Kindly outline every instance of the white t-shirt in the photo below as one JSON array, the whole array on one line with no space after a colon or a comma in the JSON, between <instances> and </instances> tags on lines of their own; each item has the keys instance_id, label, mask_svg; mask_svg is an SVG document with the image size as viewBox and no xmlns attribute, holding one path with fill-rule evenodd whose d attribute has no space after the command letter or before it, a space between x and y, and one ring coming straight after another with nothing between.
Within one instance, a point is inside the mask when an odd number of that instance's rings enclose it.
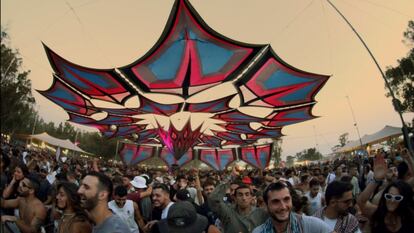
<instances>
[{"instance_id":1,"label":"white t-shirt","mask_svg":"<svg viewBox=\"0 0 414 233\"><path fill-rule=\"evenodd\" d=\"M337 219L330 219L326 217L324 217L323 220L328 226L330 230L330 231L334 231L335 226L337 222ZM358 228L356 232L357 233L361 233L360 229Z\"/></svg>"},{"instance_id":2,"label":"white t-shirt","mask_svg":"<svg viewBox=\"0 0 414 233\"><path fill-rule=\"evenodd\" d=\"M331 231L333 231L335 227L337 220L338 219L330 219L326 217L324 218L323 219L323 220L328 226Z\"/></svg>"},{"instance_id":3,"label":"white t-shirt","mask_svg":"<svg viewBox=\"0 0 414 233\"><path fill-rule=\"evenodd\" d=\"M161 219L167 219L169 209L174 203L175 202L171 202L162 210Z\"/></svg>"},{"instance_id":4,"label":"white t-shirt","mask_svg":"<svg viewBox=\"0 0 414 233\"><path fill-rule=\"evenodd\" d=\"M320 219L312 216L302 216L303 232L310 233L329 233L333 231L330 231L328 226ZM263 224L255 228L252 232L253 233L259 233L263 231L263 227L264 228L266 223Z\"/></svg>"},{"instance_id":5,"label":"white t-shirt","mask_svg":"<svg viewBox=\"0 0 414 233\"><path fill-rule=\"evenodd\" d=\"M336 177L337 176L333 173L329 173L327 179L326 183L328 186L331 182L335 181Z\"/></svg>"}]
</instances>

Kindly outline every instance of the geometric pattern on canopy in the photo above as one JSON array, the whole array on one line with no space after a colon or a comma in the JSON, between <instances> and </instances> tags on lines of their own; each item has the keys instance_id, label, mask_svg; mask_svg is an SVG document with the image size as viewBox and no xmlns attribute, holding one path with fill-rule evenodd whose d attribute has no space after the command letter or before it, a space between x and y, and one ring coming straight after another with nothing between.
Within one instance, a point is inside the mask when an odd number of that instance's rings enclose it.
<instances>
[{"instance_id":1,"label":"geometric pattern on canopy","mask_svg":"<svg viewBox=\"0 0 414 233\"><path fill-rule=\"evenodd\" d=\"M175 3L164 31L158 41L148 53L138 60L127 66L120 68L120 70L132 79L130 80L146 91L152 90L170 93L177 93L171 90L179 89L179 94L185 97L189 95L188 87L203 86L207 87L212 84L221 82L233 78L250 59L254 57L261 47L234 41L221 35L209 27L187 1L178 0Z\"/></svg>"},{"instance_id":2,"label":"geometric pattern on canopy","mask_svg":"<svg viewBox=\"0 0 414 233\"><path fill-rule=\"evenodd\" d=\"M188 150L180 159L176 159L174 156L174 155L168 148L164 147L161 150L160 156L161 160L163 160L169 168L172 168L173 165L177 165L180 167L185 165L193 160L193 150Z\"/></svg>"},{"instance_id":3,"label":"geometric pattern on canopy","mask_svg":"<svg viewBox=\"0 0 414 233\"><path fill-rule=\"evenodd\" d=\"M311 111L316 102L315 96L330 77L300 70L284 62L269 45L248 44L230 39L210 28L187 0L176 0L172 9L164 30L158 41L145 55L126 66L107 69L97 69L84 67L66 60L44 45L46 52L54 72L52 86L47 90L38 92L64 109L69 115L69 121L96 128L107 137L121 137L131 140L134 144L152 143L168 147L178 161L192 146L206 146L215 149L228 145L238 145L244 148L266 138L277 138L282 136L281 130L285 126L315 118ZM96 117L97 114L106 114L103 119ZM260 127L252 127L253 123L258 123ZM137 104L131 104L131 100L137 100Z\"/></svg>"},{"instance_id":4,"label":"geometric pattern on canopy","mask_svg":"<svg viewBox=\"0 0 414 233\"><path fill-rule=\"evenodd\" d=\"M82 96L67 85L58 79L54 78L52 86L47 90L38 92L43 95L50 100L60 106L65 110L69 112L72 112L89 116L90 115L98 111L88 108L92 105L90 101L82 97Z\"/></svg>"},{"instance_id":5,"label":"geometric pattern on canopy","mask_svg":"<svg viewBox=\"0 0 414 233\"><path fill-rule=\"evenodd\" d=\"M255 146L243 147L240 149L241 153L241 159L247 163L255 167L260 169L264 169L269 165L270 159L272 153L273 143L265 145L259 146Z\"/></svg>"},{"instance_id":6,"label":"geometric pattern on canopy","mask_svg":"<svg viewBox=\"0 0 414 233\"><path fill-rule=\"evenodd\" d=\"M155 151L156 147L147 146L143 145L139 146L132 144L123 144L123 146L119 153L121 158L125 165L132 166L136 164L144 161L154 156Z\"/></svg>"},{"instance_id":7,"label":"geometric pattern on canopy","mask_svg":"<svg viewBox=\"0 0 414 233\"><path fill-rule=\"evenodd\" d=\"M308 105L310 106L301 107L279 112L272 118L270 120L266 125L266 126L275 127L282 127L288 125L297 123L308 120L314 118L311 113L311 110L314 105Z\"/></svg>"},{"instance_id":8,"label":"geometric pattern on canopy","mask_svg":"<svg viewBox=\"0 0 414 233\"><path fill-rule=\"evenodd\" d=\"M131 90L123 79L112 69L102 70L83 67L72 63L59 56L46 46L44 46L50 62L55 73L55 75L59 77L86 96L105 101L117 103L123 103L127 98L131 96Z\"/></svg>"},{"instance_id":9,"label":"geometric pattern on canopy","mask_svg":"<svg viewBox=\"0 0 414 233\"><path fill-rule=\"evenodd\" d=\"M219 171L223 171L231 162L235 161L236 157L236 151L233 147L233 149L200 149L199 152L200 157L199 159L214 169Z\"/></svg>"}]
</instances>

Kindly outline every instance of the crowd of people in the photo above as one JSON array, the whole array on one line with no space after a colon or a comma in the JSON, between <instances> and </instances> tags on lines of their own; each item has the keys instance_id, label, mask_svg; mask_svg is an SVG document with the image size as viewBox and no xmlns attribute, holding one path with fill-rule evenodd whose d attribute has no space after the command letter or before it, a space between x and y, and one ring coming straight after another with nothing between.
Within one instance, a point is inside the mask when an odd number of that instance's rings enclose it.
<instances>
[{"instance_id":1,"label":"crowd of people","mask_svg":"<svg viewBox=\"0 0 414 233\"><path fill-rule=\"evenodd\" d=\"M89 232L104 233L148 233L157 232L214 233L218 232L231 233L322 232L352 233L365 232L412 232L414 228L414 161L405 147L401 144L390 152L378 151L374 157L346 157L328 162L290 168L278 168L267 170L233 168L225 171L189 169L185 170L175 166L168 170L147 168L140 166L127 167L117 162L71 156L58 158L51 152L32 150L1 141L1 211L2 232L85 233Z\"/></svg>"}]
</instances>

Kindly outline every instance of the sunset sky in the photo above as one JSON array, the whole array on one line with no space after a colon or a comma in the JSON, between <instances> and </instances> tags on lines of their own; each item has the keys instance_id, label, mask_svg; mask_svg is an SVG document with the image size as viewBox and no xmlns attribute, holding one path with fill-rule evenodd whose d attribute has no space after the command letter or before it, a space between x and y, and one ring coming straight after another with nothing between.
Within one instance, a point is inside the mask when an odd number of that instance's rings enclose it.
<instances>
[{"instance_id":1,"label":"sunset sky","mask_svg":"<svg viewBox=\"0 0 414 233\"><path fill-rule=\"evenodd\" d=\"M288 64L305 71L332 76L316 97L317 103L312 113L319 118L283 128L283 157L294 154L310 147L316 147L324 154L331 153L330 148L337 144L339 135L348 132L351 140L358 139L350 107L345 96L349 97L361 135L374 133L387 125L400 127L401 123L397 114L393 109L390 99L385 97L384 81L364 47L355 35L335 11L324 0L294 0L288 1L262 0L258 1L242 0L189 0L208 25L218 32L234 40L254 44L270 44L275 52ZM121 0L117 1L85 0L58 1L54 0L1 0L1 24L7 31L11 39L11 46L19 50L24 62L24 69L31 70L30 77L33 89L45 90L51 86L53 73L43 48L42 42L66 59L76 64L88 67L105 69L124 66L133 62L146 53L158 39L162 32L173 4L173 0ZM407 54L409 47L401 41L409 21L414 19L414 0L331 0L344 13L365 40L383 69L397 64L397 60ZM64 110L34 91L34 95L41 117L46 121L62 122L69 118ZM405 114L405 119L410 122L414 114Z\"/></svg>"}]
</instances>

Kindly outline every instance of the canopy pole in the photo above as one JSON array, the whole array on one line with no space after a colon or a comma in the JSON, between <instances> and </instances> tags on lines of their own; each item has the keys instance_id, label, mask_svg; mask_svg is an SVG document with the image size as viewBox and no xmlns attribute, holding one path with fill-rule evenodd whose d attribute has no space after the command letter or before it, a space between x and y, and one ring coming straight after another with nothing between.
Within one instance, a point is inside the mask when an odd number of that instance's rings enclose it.
<instances>
[{"instance_id":1,"label":"canopy pole","mask_svg":"<svg viewBox=\"0 0 414 233\"><path fill-rule=\"evenodd\" d=\"M356 30L352 25L336 6L329 0L326 1L331 5L331 6L342 18L352 30L359 39L368 52L378 69L381 74L382 78L383 78L392 98L392 102L394 107L394 109L398 114L402 123L402 130L404 138L404 140L409 152L410 152L412 157L414 157L414 151L412 143L409 137L409 130L403 118L401 108L401 103L395 96L394 92L391 87L384 73L376 59L365 42Z\"/></svg>"},{"instance_id":2,"label":"canopy pole","mask_svg":"<svg viewBox=\"0 0 414 233\"><path fill-rule=\"evenodd\" d=\"M118 153L119 140L117 140L116 146L116 150L114 160L116 160Z\"/></svg>"},{"instance_id":3,"label":"canopy pole","mask_svg":"<svg viewBox=\"0 0 414 233\"><path fill-rule=\"evenodd\" d=\"M360 134L358 126L356 120L352 106L350 101L349 96L346 96L348 104L350 108L354 123L354 125L356 129L358 135L361 148L362 149L364 149L365 150L363 146L362 140Z\"/></svg>"}]
</instances>

